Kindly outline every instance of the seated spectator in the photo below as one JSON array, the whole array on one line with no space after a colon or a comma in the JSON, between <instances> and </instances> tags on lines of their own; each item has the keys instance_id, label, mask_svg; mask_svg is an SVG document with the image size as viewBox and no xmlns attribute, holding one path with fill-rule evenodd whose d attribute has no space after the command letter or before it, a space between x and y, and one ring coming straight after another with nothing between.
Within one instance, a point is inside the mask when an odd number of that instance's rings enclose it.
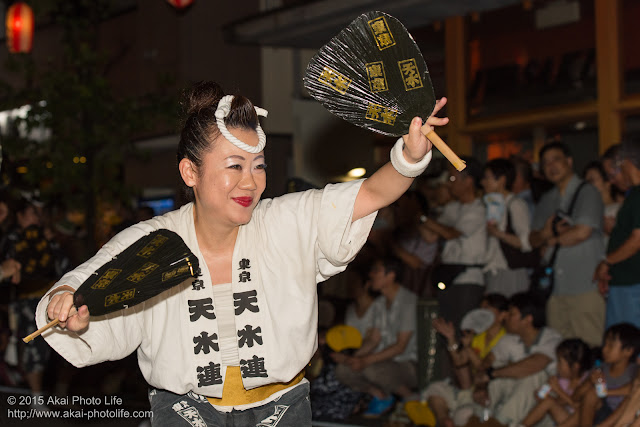
<instances>
[{"instance_id":1,"label":"seated spectator","mask_svg":"<svg viewBox=\"0 0 640 427\"><path fill-rule=\"evenodd\" d=\"M505 322L507 332L519 336L509 352L509 358L514 361L500 368L489 367L482 381L489 381L488 388L491 409L495 418L502 424L519 423L535 405L535 393L547 380L550 372L555 369L556 355L556 349L562 338L558 332L545 326L545 303L535 296L527 293L520 293L514 295L509 301L509 309Z\"/></svg>"},{"instance_id":2,"label":"seated spectator","mask_svg":"<svg viewBox=\"0 0 640 427\"><path fill-rule=\"evenodd\" d=\"M557 374L549 378L548 383L542 386L537 395L539 402L529 413L521 423L526 427L535 425L547 415L550 415L556 424L564 423L576 410L577 406L572 397L576 389L587 379L592 363L591 350L585 342L579 339L569 339L561 342L556 349L557 363Z\"/></svg>"},{"instance_id":3,"label":"seated spectator","mask_svg":"<svg viewBox=\"0 0 640 427\"><path fill-rule=\"evenodd\" d=\"M422 398L427 400L437 420L437 424L443 426L464 425L470 414L466 409L473 406L472 377L479 372L483 372L490 366L499 367L504 365L509 361L503 359L508 353L508 346L504 350L504 337L506 332L503 326L503 322L507 314L508 301L506 297L498 294L489 294L484 296L480 307L489 310L493 313L493 323L483 332L475 335L464 330L460 343L456 337L456 332L452 323L440 318L434 320L433 325L435 329L447 339L448 344L447 348L452 359L455 369L456 383L448 379L431 383L422 394Z\"/></svg>"},{"instance_id":4,"label":"seated spectator","mask_svg":"<svg viewBox=\"0 0 640 427\"><path fill-rule=\"evenodd\" d=\"M371 290L371 281L363 279L359 281L353 281L350 287L351 297L353 302L348 305L345 314L345 324L356 328L360 333L363 338L364 343L377 340L373 335L380 331L376 328L380 313L378 313L379 307L373 303L380 293Z\"/></svg>"},{"instance_id":5,"label":"seated spectator","mask_svg":"<svg viewBox=\"0 0 640 427\"><path fill-rule=\"evenodd\" d=\"M375 327L378 317L374 300L377 295L370 290L370 284L352 264L348 269L350 297L354 301L347 306L344 323L358 330L363 340L363 345L358 350L348 349L337 353L329 350L324 333L319 334L319 347L318 352L322 361L322 367L318 376L310 384L310 395L313 420L324 420L337 421L344 420L357 410L359 404L364 396L362 393L343 386L337 378L335 374L337 363L345 363L349 355L356 355L367 352L367 345L379 342L379 330Z\"/></svg>"},{"instance_id":6,"label":"seated spectator","mask_svg":"<svg viewBox=\"0 0 640 427\"><path fill-rule=\"evenodd\" d=\"M598 427L640 427L640 368L637 374L631 385L631 389L629 394L618 407L605 421L598 425ZM640 359L635 362L638 363Z\"/></svg>"},{"instance_id":7,"label":"seated spectator","mask_svg":"<svg viewBox=\"0 0 640 427\"><path fill-rule=\"evenodd\" d=\"M578 388L574 394L573 400L578 403L579 409L561 425L570 426L578 425L583 426L591 426L601 423L614 413L631 390L632 382L638 371L638 366L635 361L640 349L640 330L631 324L621 323L612 326L606 330L602 356L603 362L602 366L592 370L588 380ZM606 388L606 393L599 394L596 387L602 383Z\"/></svg>"},{"instance_id":8,"label":"seated spectator","mask_svg":"<svg viewBox=\"0 0 640 427\"><path fill-rule=\"evenodd\" d=\"M373 417L378 416L392 408L395 401L394 394L404 398L410 396L417 385L416 303L417 299L416 295L401 286L403 266L400 260L390 257L385 257L375 262L370 272L371 289L382 294L373 304L378 314L377 333L372 333L370 342L364 341L362 349L352 356L346 356L337 360L339 364L336 370L336 376L345 385L357 391L361 391L373 396L365 415Z\"/></svg>"},{"instance_id":9,"label":"seated spectator","mask_svg":"<svg viewBox=\"0 0 640 427\"><path fill-rule=\"evenodd\" d=\"M488 162L485 166L482 184L486 194L485 199L495 198L500 209L495 209L497 218L492 217L494 209L488 207L487 230L489 236L487 254L487 263L484 269L485 273L485 293L499 293L509 297L516 293L528 290L529 286L529 277L527 269L535 267L539 264L538 251L532 251L529 242L530 224L531 220L526 202L512 193L513 184L516 174L515 166L508 159L495 159Z\"/></svg>"}]
</instances>

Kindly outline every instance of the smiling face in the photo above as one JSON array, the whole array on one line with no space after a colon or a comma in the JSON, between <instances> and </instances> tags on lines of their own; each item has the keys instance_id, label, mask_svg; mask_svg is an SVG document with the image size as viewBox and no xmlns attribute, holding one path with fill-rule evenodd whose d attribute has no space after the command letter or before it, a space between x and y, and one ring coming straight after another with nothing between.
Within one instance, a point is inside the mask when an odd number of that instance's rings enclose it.
<instances>
[{"instance_id":1,"label":"smiling face","mask_svg":"<svg viewBox=\"0 0 640 427\"><path fill-rule=\"evenodd\" d=\"M248 223L254 209L266 187L265 159L263 152L252 154L237 147L221 135L213 143L213 147L204 154L201 167L197 168L187 159L183 159L180 163L180 172L186 184L194 189L197 210L209 218L217 221L222 224L234 227ZM254 146L258 144L258 136L254 130L236 129L228 129L231 133L246 144Z\"/></svg>"}]
</instances>

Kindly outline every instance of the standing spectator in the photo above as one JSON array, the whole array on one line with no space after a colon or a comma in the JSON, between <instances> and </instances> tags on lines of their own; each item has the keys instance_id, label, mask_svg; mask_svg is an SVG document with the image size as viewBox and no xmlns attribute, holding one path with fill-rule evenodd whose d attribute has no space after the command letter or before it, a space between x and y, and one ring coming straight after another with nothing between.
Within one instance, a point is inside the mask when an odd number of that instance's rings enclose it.
<instances>
[{"instance_id":1,"label":"standing spectator","mask_svg":"<svg viewBox=\"0 0 640 427\"><path fill-rule=\"evenodd\" d=\"M20 274L21 264L15 260L10 258L3 261L0 265L0 281L9 280L16 285L20 280ZM5 194L0 194L0 224L5 231L8 220L10 211L9 209L8 196ZM3 230L0 238L1 242L5 240L5 234ZM0 254L0 256L4 256L6 254Z\"/></svg>"},{"instance_id":2,"label":"standing spectator","mask_svg":"<svg viewBox=\"0 0 640 427\"><path fill-rule=\"evenodd\" d=\"M482 167L478 161L472 158L465 158L466 168L461 172L450 166L450 191L456 202L451 202L437 220L429 218L422 224L425 228L437 234L444 242L441 257L441 263L434 272L433 281L446 287L437 293L441 316L452 322L455 328L459 328L461 319L466 313L480 304L484 290L484 279L482 270L486 257L487 234L486 225L485 207L478 194L482 172Z\"/></svg>"},{"instance_id":3,"label":"standing spectator","mask_svg":"<svg viewBox=\"0 0 640 427\"><path fill-rule=\"evenodd\" d=\"M535 200L531 185L533 178L533 173L531 165L528 161L520 157L512 156L511 159L515 167L515 178L512 185L511 191L518 197L526 202L529 212L529 218L532 220L535 208Z\"/></svg>"},{"instance_id":4,"label":"standing spectator","mask_svg":"<svg viewBox=\"0 0 640 427\"><path fill-rule=\"evenodd\" d=\"M400 259L405 267L403 274L403 286L418 295L423 295L425 290L429 268L433 263L438 251L438 236L420 226L421 220L425 218L429 210L426 198L419 192L410 190L393 204L394 208L395 228L390 244L393 255Z\"/></svg>"},{"instance_id":5,"label":"standing spectator","mask_svg":"<svg viewBox=\"0 0 640 427\"><path fill-rule=\"evenodd\" d=\"M622 195L620 191L608 178L605 169L600 161L593 161L586 166L583 173L583 179L593 185L600 192L605 208L603 222L603 229L605 236L605 247L608 240L608 238L615 224L617 214L622 204Z\"/></svg>"},{"instance_id":6,"label":"standing spectator","mask_svg":"<svg viewBox=\"0 0 640 427\"><path fill-rule=\"evenodd\" d=\"M371 290L379 291L382 295L376 299L374 309L379 315L377 326L379 333L370 335L379 337L377 346L369 346L366 341L362 346L373 349L367 353L358 351L357 356L347 357L337 361L340 363L335 374L341 382L357 391L365 392L373 396L365 415L370 416L378 416L391 408L395 400L393 394L409 397L417 385L417 373L416 306L417 296L401 286L403 266L397 258L386 257L375 262L370 272Z\"/></svg>"},{"instance_id":7,"label":"standing spectator","mask_svg":"<svg viewBox=\"0 0 640 427\"><path fill-rule=\"evenodd\" d=\"M489 235L487 255L487 263L485 270L486 293L498 293L509 297L516 293L526 291L529 286L529 280L527 268L536 266L528 260L537 253L531 251L531 247L529 243L530 223L529 211L526 202L515 195L511 192L516 173L514 164L506 159L494 159L486 164L482 184L486 193L498 193L504 200L504 212L499 220L490 219L487 223L487 231Z\"/></svg>"},{"instance_id":8,"label":"standing spectator","mask_svg":"<svg viewBox=\"0 0 640 427\"><path fill-rule=\"evenodd\" d=\"M592 346L599 345L604 329L605 303L597 288L591 269L584 266L595 265L604 257L604 245L602 237L602 221L604 210L602 199L596 188L589 184L583 184L573 171L573 159L567 146L559 142L552 142L542 147L539 155L542 169L547 179L554 184L553 188L543 195L535 211L530 240L532 247L546 249L545 259L549 260L556 251L553 291L547 306L547 319L549 326L557 330L566 338L576 337L580 338ZM573 208L570 216L569 207Z\"/></svg>"},{"instance_id":9,"label":"standing spectator","mask_svg":"<svg viewBox=\"0 0 640 427\"><path fill-rule=\"evenodd\" d=\"M619 165L624 181L629 182L631 187L618 214L616 223L611 234L605 259L599 263L595 271L594 277L598 282L599 288L602 294L608 293L606 312L606 326L624 322L628 322L640 327L640 305L638 301L640 297L640 139L633 139L624 143L619 161Z\"/></svg>"},{"instance_id":10,"label":"standing spectator","mask_svg":"<svg viewBox=\"0 0 640 427\"><path fill-rule=\"evenodd\" d=\"M24 337L36 330L35 313L38 302L57 277L57 260L55 247L45 236L44 229L40 226L41 220L35 205L27 200L22 198L15 209L17 227L8 233L3 254L16 259L22 265L20 281L16 284L17 298L11 305L10 310L17 320L17 336ZM43 338L39 337L22 349L20 364L25 373L25 378L34 397L43 395L43 379L50 352L50 348ZM31 406L39 411L49 409L34 399Z\"/></svg>"},{"instance_id":11,"label":"standing spectator","mask_svg":"<svg viewBox=\"0 0 640 427\"><path fill-rule=\"evenodd\" d=\"M631 185L624 177L621 170L621 144L617 144L608 148L602 156L602 166L606 173L608 178L618 190L624 194L628 191Z\"/></svg>"}]
</instances>

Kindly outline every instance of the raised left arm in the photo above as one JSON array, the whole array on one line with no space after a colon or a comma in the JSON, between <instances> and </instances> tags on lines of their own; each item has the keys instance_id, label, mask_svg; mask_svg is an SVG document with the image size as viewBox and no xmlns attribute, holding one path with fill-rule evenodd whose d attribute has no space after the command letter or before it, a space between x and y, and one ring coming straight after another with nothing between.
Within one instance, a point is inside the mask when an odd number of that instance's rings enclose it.
<instances>
[{"instance_id":1,"label":"raised left arm","mask_svg":"<svg viewBox=\"0 0 640 427\"><path fill-rule=\"evenodd\" d=\"M352 220L356 221L396 201L410 186L415 178L409 178L401 175L389 161L369 178L364 181L356 198ZM402 154L408 163L417 163L425 157L432 147L431 142L421 133L422 121L417 117L412 120L408 134L403 136L405 145ZM446 98L442 98L437 102L432 114L427 120L427 124L434 126L441 126L448 123L448 118L439 118L435 116L446 103Z\"/></svg>"}]
</instances>

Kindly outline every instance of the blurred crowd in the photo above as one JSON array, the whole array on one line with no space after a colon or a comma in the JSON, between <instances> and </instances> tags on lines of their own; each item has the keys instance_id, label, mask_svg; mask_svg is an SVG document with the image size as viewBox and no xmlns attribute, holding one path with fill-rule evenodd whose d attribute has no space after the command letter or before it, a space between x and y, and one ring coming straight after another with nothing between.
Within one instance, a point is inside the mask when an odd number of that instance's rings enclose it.
<instances>
[{"instance_id":1,"label":"blurred crowd","mask_svg":"<svg viewBox=\"0 0 640 427\"><path fill-rule=\"evenodd\" d=\"M321 304L319 364L312 385L312 408L316 419L346 419L356 414L374 418L403 407L411 422L421 425L630 425L640 425L640 377L636 366L640 342L640 140L633 139L612 147L582 170L576 170L572 154L564 143L553 141L540 148L536 168L520 157L496 158L482 164L473 158L464 158L467 166L461 172L445 163L432 165L400 200L379 213L366 246L347 270L347 283L352 295L346 304L327 297ZM418 373L435 352L443 361L437 376L431 375L426 386L418 381ZM358 330L362 340L338 346L334 329L345 324ZM437 312L418 312L418 301L437 301ZM426 343L427 351L418 352L417 342ZM427 337L435 332L436 341L431 343ZM333 306L333 310L322 310L324 304ZM415 410L422 408L422 421ZM322 314L330 313L323 323Z\"/></svg>"},{"instance_id":2,"label":"blurred crowd","mask_svg":"<svg viewBox=\"0 0 640 427\"><path fill-rule=\"evenodd\" d=\"M637 417L640 404L640 377L637 370L640 334L640 139L613 146L581 171L576 170L571 152L562 142L551 142L540 149L538 167L519 157L492 159L484 164L467 157L465 170L458 171L439 158L401 199L379 212L367 243L343 275L349 294L348 300L325 297L320 284L319 348L309 371L314 419L343 420L360 413L373 418L402 407L412 423L426 425L640 425ZM34 311L41 296L64 273L78 265L117 232L154 214L149 207L101 209L95 235L88 237L82 212L42 203L32 194L0 194L0 293L0 384L29 390L32 395L67 395L78 371L50 350L42 337L25 346L21 339L35 330ZM117 393L136 367L131 357L105 368L99 387L106 394ZM434 354L442 360L437 375L431 375L426 386L419 381L420 369ZM418 324L418 301L434 301L438 307ZM335 333L336 327L346 325L357 334ZM429 347L428 358L417 348L420 341ZM136 377L144 397L144 379ZM349 335L350 343L335 344Z\"/></svg>"},{"instance_id":3,"label":"blurred crowd","mask_svg":"<svg viewBox=\"0 0 640 427\"><path fill-rule=\"evenodd\" d=\"M93 247L102 245L123 228L153 216L153 210L145 205L135 209L127 209L118 205L101 207L95 235L89 236L86 230L86 218L82 209L68 209L59 204L45 204L39 198L37 193L4 191L0 196L0 295L0 385L15 390L24 390L34 396L53 394L63 397L68 396L70 386L78 370L50 349L41 336L26 345L21 339L36 331L35 312L39 300L63 274L85 261L94 251ZM126 376L131 374L127 369L137 370L134 360L115 363L102 373L97 374L102 384L101 391L108 394L119 390ZM34 410L49 410L42 399L32 399Z\"/></svg>"}]
</instances>

